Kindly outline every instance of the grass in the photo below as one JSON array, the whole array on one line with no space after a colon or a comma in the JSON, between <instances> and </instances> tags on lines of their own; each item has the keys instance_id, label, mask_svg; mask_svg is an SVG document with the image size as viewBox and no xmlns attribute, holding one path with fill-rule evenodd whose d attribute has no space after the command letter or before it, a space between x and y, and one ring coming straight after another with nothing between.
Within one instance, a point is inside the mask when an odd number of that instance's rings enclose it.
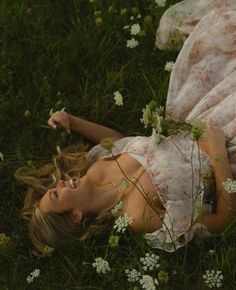
<instances>
[{"instance_id":1,"label":"grass","mask_svg":"<svg viewBox=\"0 0 236 290\"><path fill-rule=\"evenodd\" d=\"M24 186L16 182L13 176L14 171L19 167L25 165L37 166L51 160L51 156L56 153L56 144L63 147L79 140L80 136L73 135L69 136L47 128L46 123L50 109L58 110L65 106L68 112L111 127L120 131L127 136L135 134L143 135L149 133L138 120L142 117L142 108L153 98L160 106L165 104L170 74L164 70L165 62L175 60L177 52L160 51L154 47L156 30L161 16L166 8L157 8L152 0L126 1L107 0L90 3L86 0L56 1L2 0L0 4L0 25L1 29L0 50L0 150L4 155L4 161L0 163L0 231L11 238L9 245L0 249L0 290L38 289L43 290L101 289L130 290L136 285L127 281L124 271L128 268L140 267L139 258L151 250L141 236L135 236L127 232L120 240L118 247L112 248L108 246L109 233L90 237L84 242L76 242L46 258L39 258L33 255L27 235L26 226L19 215L23 199ZM191 242L188 246L170 254L162 251L154 251L160 258L161 268L151 273L156 277L160 269L169 273L169 282L161 284L160 289L208 289L201 278L206 269L220 269L224 275L224 285L222 289L236 289L236 269L234 265L236 257L235 239L236 235L235 226L232 226L223 233L210 239ZM145 32L144 36L139 36L139 46L133 49L126 48L126 40L131 36L122 27L138 21ZM98 275L91 265L97 256L106 257L112 269L110 273L103 275ZM124 97L124 107L114 106L113 94L118 89ZM36 268L40 269L41 275L31 284L26 283L26 278ZM96 26L94 12L101 11L102 24ZM143 18L137 20L133 8L136 7ZM151 15L152 22L143 21L146 15ZM120 8L126 8L128 12L124 15L120 14ZM129 19L133 14L135 18L133 22ZM210 248L214 250L214 255L209 253ZM168 6L177 1L168 1Z\"/></svg>"}]
</instances>

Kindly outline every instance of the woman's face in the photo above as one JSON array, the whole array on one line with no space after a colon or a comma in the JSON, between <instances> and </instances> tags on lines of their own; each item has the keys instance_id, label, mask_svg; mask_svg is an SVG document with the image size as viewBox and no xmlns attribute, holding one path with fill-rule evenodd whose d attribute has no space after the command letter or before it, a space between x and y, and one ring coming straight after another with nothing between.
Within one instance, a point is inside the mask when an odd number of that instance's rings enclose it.
<instances>
[{"instance_id":1,"label":"woman's face","mask_svg":"<svg viewBox=\"0 0 236 290\"><path fill-rule=\"evenodd\" d=\"M55 188L49 189L40 200L39 205L40 210L44 213L53 213L72 212L72 211L82 207L87 197L89 196L86 176L82 177L84 178L73 180L71 179L67 181L60 180Z\"/></svg>"}]
</instances>

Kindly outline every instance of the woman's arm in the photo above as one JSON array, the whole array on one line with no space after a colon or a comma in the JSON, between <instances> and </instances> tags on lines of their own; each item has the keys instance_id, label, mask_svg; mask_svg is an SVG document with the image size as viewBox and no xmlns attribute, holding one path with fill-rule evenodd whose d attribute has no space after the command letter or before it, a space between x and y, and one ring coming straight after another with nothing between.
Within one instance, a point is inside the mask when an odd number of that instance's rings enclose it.
<instances>
[{"instance_id":1,"label":"woman's arm","mask_svg":"<svg viewBox=\"0 0 236 290\"><path fill-rule=\"evenodd\" d=\"M49 126L56 128L57 125L64 127L69 133L71 129L72 130L82 135L87 138L94 143L98 143L104 138L110 138L114 141L124 137L123 136L123 135L117 131L107 127L88 121L82 119L78 117L72 115L62 110L63 111L58 111L52 114L49 119L48 122Z\"/></svg>"},{"instance_id":2,"label":"woman's arm","mask_svg":"<svg viewBox=\"0 0 236 290\"><path fill-rule=\"evenodd\" d=\"M231 170L228 159L226 147L225 137L223 131L217 128L212 126L208 126L203 136L199 141L199 144L202 149L207 152L211 160L212 165L216 181L217 199L216 213L210 214L204 214L196 218L195 223L199 222L205 224L210 232L220 232L232 221L233 217L233 206L232 195L225 190L223 184L224 181L229 178L231 179L233 178Z\"/></svg>"}]
</instances>

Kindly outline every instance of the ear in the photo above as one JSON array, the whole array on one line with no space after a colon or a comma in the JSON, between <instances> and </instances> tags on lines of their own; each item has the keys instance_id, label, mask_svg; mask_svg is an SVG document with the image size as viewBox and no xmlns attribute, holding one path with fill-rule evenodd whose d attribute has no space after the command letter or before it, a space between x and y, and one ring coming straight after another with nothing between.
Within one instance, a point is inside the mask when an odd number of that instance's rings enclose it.
<instances>
[{"instance_id":1,"label":"ear","mask_svg":"<svg viewBox=\"0 0 236 290\"><path fill-rule=\"evenodd\" d=\"M79 224L81 221L83 216L83 212L79 210L74 210L70 215L71 220L73 224Z\"/></svg>"}]
</instances>

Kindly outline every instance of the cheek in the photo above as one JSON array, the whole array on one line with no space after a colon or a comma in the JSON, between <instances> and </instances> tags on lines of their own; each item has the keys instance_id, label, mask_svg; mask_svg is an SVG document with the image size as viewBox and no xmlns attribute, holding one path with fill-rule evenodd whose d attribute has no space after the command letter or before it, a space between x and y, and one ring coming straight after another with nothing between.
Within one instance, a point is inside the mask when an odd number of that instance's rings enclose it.
<instances>
[{"instance_id":1,"label":"cheek","mask_svg":"<svg viewBox=\"0 0 236 290\"><path fill-rule=\"evenodd\" d=\"M66 210L72 209L73 207L76 203L76 191L71 189L65 189L61 192L61 196L59 196L59 200L61 207L65 209Z\"/></svg>"}]
</instances>

